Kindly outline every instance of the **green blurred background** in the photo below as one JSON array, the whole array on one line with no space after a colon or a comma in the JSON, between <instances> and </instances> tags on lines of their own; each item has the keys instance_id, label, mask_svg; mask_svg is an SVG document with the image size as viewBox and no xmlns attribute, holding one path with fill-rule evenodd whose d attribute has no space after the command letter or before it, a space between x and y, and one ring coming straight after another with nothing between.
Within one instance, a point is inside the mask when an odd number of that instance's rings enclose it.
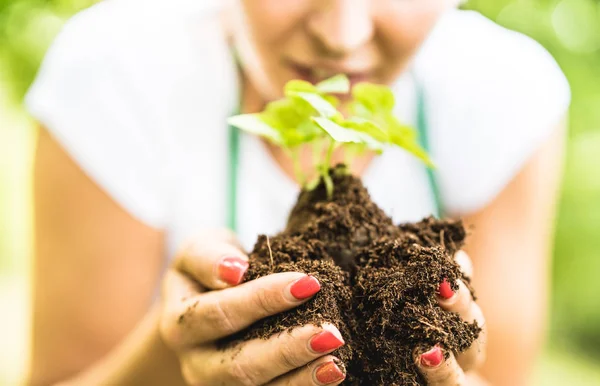
<instances>
[{"instance_id":1,"label":"green blurred background","mask_svg":"<svg viewBox=\"0 0 600 386\"><path fill-rule=\"evenodd\" d=\"M471 0L463 7L477 10L502 25L522 32L536 39L554 55L569 79L573 93L568 155L557 227L553 274L553 292L549 338L546 350L537 370L536 385L600 385L600 0ZM29 319L29 284L28 280L31 231L30 169L34 137L33 126L20 105L24 93L31 81L46 49L66 19L75 12L94 3L89 0L0 0L0 385L16 385L26 365Z\"/></svg>"}]
</instances>

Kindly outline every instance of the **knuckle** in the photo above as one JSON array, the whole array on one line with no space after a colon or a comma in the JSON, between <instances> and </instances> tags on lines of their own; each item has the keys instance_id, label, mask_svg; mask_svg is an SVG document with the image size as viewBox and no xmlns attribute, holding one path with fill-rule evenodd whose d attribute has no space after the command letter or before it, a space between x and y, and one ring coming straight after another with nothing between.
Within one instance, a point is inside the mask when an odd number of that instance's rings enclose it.
<instances>
[{"instance_id":1,"label":"knuckle","mask_svg":"<svg viewBox=\"0 0 600 386\"><path fill-rule=\"evenodd\" d=\"M457 357L457 360L463 371L472 371L480 369L485 361L485 353L480 351L477 346L473 346L466 352Z\"/></svg>"},{"instance_id":2,"label":"knuckle","mask_svg":"<svg viewBox=\"0 0 600 386\"><path fill-rule=\"evenodd\" d=\"M159 331L162 338L166 345L172 349L176 349L182 346L182 336L180 327L178 323L179 318L178 313L174 312L169 312L160 318L159 325Z\"/></svg>"},{"instance_id":3,"label":"knuckle","mask_svg":"<svg viewBox=\"0 0 600 386\"><path fill-rule=\"evenodd\" d=\"M245 363L238 360L233 360L231 364L228 368L229 376L237 383L243 386L255 386L259 384L256 373L252 371L250 367Z\"/></svg>"},{"instance_id":4,"label":"knuckle","mask_svg":"<svg viewBox=\"0 0 600 386\"><path fill-rule=\"evenodd\" d=\"M462 279L459 283L458 299L455 305L456 311L462 314L467 313L471 308L472 304L474 304L471 293L464 283L463 284Z\"/></svg>"},{"instance_id":5,"label":"knuckle","mask_svg":"<svg viewBox=\"0 0 600 386\"><path fill-rule=\"evenodd\" d=\"M160 330L164 340L170 348L181 349L196 343L198 333L194 333L197 322L197 316L196 309L200 301L197 299L191 299L188 301L182 302L169 311L164 314L160 322Z\"/></svg>"},{"instance_id":6,"label":"knuckle","mask_svg":"<svg viewBox=\"0 0 600 386\"><path fill-rule=\"evenodd\" d=\"M173 269L178 269L182 267L186 264L186 261L194 256L194 251L197 244L197 241L188 240L178 249L172 264Z\"/></svg>"},{"instance_id":7,"label":"knuckle","mask_svg":"<svg viewBox=\"0 0 600 386\"><path fill-rule=\"evenodd\" d=\"M216 296L215 299L205 305L200 313L204 323L212 329L223 332L223 333L228 335L236 332L236 329L234 321L235 320L223 306L221 301Z\"/></svg>"},{"instance_id":8,"label":"knuckle","mask_svg":"<svg viewBox=\"0 0 600 386\"><path fill-rule=\"evenodd\" d=\"M203 386L215 384L214 374L210 375L207 367L196 358L190 352L180 357L180 368L183 379L186 385L193 386Z\"/></svg>"},{"instance_id":9,"label":"knuckle","mask_svg":"<svg viewBox=\"0 0 600 386\"><path fill-rule=\"evenodd\" d=\"M235 330L233 322L233 318L229 314L224 308L221 301L219 299L215 299L207 304L203 308L201 312L201 316L204 324L215 330L221 331L226 334L230 334L236 331Z\"/></svg>"},{"instance_id":10,"label":"knuckle","mask_svg":"<svg viewBox=\"0 0 600 386\"><path fill-rule=\"evenodd\" d=\"M281 344L279 350L279 359L284 369L289 370L295 369L305 364L307 362L301 359L301 355L295 348L294 344Z\"/></svg>"},{"instance_id":11,"label":"knuckle","mask_svg":"<svg viewBox=\"0 0 600 386\"><path fill-rule=\"evenodd\" d=\"M465 371L470 371L478 367L477 365L478 357L478 349L477 344L475 341L472 346L465 351L457 355L456 359L461 368Z\"/></svg>"},{"instance_id":12,"label":"knuckle","mask_svg":"<svg viewBox=\"0 0 600 386\"><path fill-rule=\"evenodd\" d=\"M484 330L486 326L486 322L485 317L482 310L477 303L473 302L472 305L472 313L474 321L477 322L478 326Z\"/></svg>"},{"instance_id":13,"label":"knuckle","mask_svg":"<svg viewBox=\"0 0 600 386\"><path fill-rule=\"evenodd\" d=\"M274 314L280 312L280 294L273 290L266 288L257 288L254 293L253 300L255 307L259 310L266 316Z\"/></svg>"}]
</instances>

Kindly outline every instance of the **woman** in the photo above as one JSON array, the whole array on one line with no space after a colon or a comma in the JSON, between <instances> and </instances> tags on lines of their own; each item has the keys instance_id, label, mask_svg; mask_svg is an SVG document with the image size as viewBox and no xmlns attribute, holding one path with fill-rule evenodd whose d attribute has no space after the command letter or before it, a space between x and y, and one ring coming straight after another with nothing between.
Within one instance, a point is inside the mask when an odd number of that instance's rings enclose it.
<instances>
[{"instance_id":1,"label":"woman","mask_svg":"<svg viewBox=\"0 0 600 386\"><path fill-rule=\"evenodd\" d=\"M286 80L299 77L315 82L337 73L347 73L353 82L368 81L391 85L396 95L399 117L413 124L424 117L431 155L436 161L437 202L423 166L401 151L391 151L376 159L367 154L350 165L353 172L362 176L375 201L398 222L414 221L436 211L436 201L447 216L461 216L474 229L465 250L456 257L469 275L473 271L479 301L475 303L463 284L456 294L441 286L440 306L483 324L487 331L465 354L445 358L440 347L414 354L416 362L430 385L526 384L543 338L550 242L569 92L564 76L547 53L530 39L499 27L475 13L456 10L457 0L240 0L228 2L115 0L101 3L72 18L51 48L27 99L28 108L41 125L35 163L35 201L36 233L34 324L31 384L92 385L336 385L344 380L343 370L329 353L345 342L334 325L304 326L290 334L245 343L236 353L215 350L213 341L237 331L266 316L295 307L318 293L319 281L302 273L283 273L240 284L248 264L245 252L258 234L281 230L297 192L290 161L281 150L251 137L241 137L238 179L231 184L226 117L237 111L258 112L266 102L278 98ZM214 230L225 228L228 209L237 211L236 233ZM236 185L238 201L229 209L226 196ZM176 322L183 313L191 323Z\"/></svg>"}]
</instances>

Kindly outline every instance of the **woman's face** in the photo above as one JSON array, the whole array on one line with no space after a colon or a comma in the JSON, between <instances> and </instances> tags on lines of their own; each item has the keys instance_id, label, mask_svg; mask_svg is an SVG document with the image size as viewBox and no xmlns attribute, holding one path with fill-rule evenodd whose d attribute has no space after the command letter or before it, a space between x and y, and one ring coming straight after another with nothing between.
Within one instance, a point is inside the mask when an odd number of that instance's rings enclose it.
<instances>
[{"instance_id":1,"label":"woman's face","mask_svg":"<svg viewBox=\"0 0 600 386\"><path fill-rule=\"evenodd\" d=\"M458 2L455 0L236 0L234 8L233 33L236 47L246 75L264 100L271 100L280 97L283 86L289 79L304 79L314 83L339 73L346 73L352 82L365 81L389 84L404 70L419 47L444 11Z\"/></svg>"}]
</instances>

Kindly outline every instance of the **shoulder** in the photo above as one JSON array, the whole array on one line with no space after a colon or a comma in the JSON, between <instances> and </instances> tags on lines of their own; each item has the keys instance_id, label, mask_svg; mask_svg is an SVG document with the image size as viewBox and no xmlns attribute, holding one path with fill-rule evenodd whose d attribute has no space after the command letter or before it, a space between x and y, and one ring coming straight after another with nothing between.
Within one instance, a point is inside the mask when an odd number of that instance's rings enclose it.
<instances>
[{"instance_id":1,"label":"shoulder","mask_svg":"<svg viewBox=\"0 0 600 386\"><path fill-rule=\"evenodd\" d=\"M155 0L106 0L70 18L48 51L34 82L26 96L26 105L31 115L43 125L86 173L128 211L152 226L163 227L169 212L166 204L165 179L170 178L175 160L192 158L197 154L205 154L222 138L215 135L207 137L206 132L222 125L237 97L235 67L218 19L218 9L204 1L176 0L168 2Z\"/></svg>"},{"instance_id":2,"label":"shoulder","mask_svg":"<svg viewBox=\"0 0 600 386\"><path fill-rule=\"evenodd\" d=\"M67 21L49 49L42 65L42 71L47 67L56 67L55 63L68 67L80 66L85 64L95 70L94 64L134 68L139 72L149 71L162 66L171 65L186 66L185 56L190 59L196 54L210 50L212 55L205 55L200 63L194 63L193 67L214 65L220 60L224 60L223 53L226 43L219 22L219 7L214 5L212 1L198 2L187 0L175 0L171 2L152 0L141 2L137 0L110 0L98 3L78 13ZM174 74L166 73L162 77L167 77Z\"/></svg>"},{"instance_id":3,"label":"shoulder","mask_svg":"<svg viewBox=\"0 0 600 386\"><path fill-rule=\"evenodd\" d=\"M570 97L569 86L561 70L554 59L539 43L524 35L504 28L494 23L478 13L470 11L453 11L443 17L416 59L416 71L429 93L440 98L450 98L445 102L454 101L453 105L485 107L501 111L503 107L514 105L511 101L528 98L534 103L536 97L540 103L549 102L553 99L558 104L567 104Z\"/></svg>"},{"instance_id":4,"label":"shoulder","mask_svg":"<svg viewBox=\"0 0 600 386\"><path fill-rule=\"evenodd\" d=\"M520 169L566 114L570 101L570 90L567 80L554 59L540 44L522 34L502 28L478 13L466 11L452 11L442 19L424 46L417 59L415 72L425 91L429 114L432 152L439 166L440 183L445 202L452 212L467 213L479 209L492 200Z\"/></svg>"}]
</instances>

